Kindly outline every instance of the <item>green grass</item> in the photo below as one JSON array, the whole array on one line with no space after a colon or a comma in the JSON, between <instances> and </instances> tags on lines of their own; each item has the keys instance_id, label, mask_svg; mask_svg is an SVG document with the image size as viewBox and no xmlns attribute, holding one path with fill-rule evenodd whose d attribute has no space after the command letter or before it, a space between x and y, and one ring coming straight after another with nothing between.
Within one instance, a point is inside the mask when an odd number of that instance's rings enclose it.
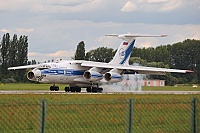
<instances>
[{"instance_id":1,"label":"green grass","mask_svg":"<svg viewBox=\"0 0 200 133\"><path fill-rule=\"evenodd\" d=\"M170 86L156 87L150 87L146 86L142 88L142 90L147 91L147 90L151 90L162 91L160 90L165 91L200 91L200 86L196 87L192 87L192 85L187 85L189 86Z\"/></svg>"},{"instance_id":2,"label":"green grass","mask_svg":"<svg viewBox=\"0 0 200 133\"><path fill-rule=\"evenodd\" d=\"M17 83L15 84L0 84L0 90L49 90L49 89L52 84L29 84ZM169 91L200 91L200 86L196 87L192 87L192 85L188 86L172 86L156 87L147 87L149 86L142 87L142 90L145 91L151 90L162 91L160 90ZM60 89L60 90L64 90L64 87L68 85L62 84L58 84L58 85Z\"/></svg>"},{"instance_id":3,"label":"green grass","mask_svg":"<svg viewBox=\"0 0 200 133\"><path fill-rule=\"evenodd\" d=\"M132 98L134 99L133 118L133 131L136 132L185 132L190 132L191 120L191 99L196 97L200 100L200 95L154 95L150 94L146 95L122 94L60 94L62 95L48 94L41 95L37 94L20 94L16 95L13 94L9 95L0 95L0 130L3 132L36 132L41 129L41 125L42 103L37 101L44 99L47 101L46 128L46 132L127 132L128 127L129 107L128 99ZM198 110L198 120L200 120L200 113Z\"/></svg>"},{"instance_id":4,"label":"green grass","mask_svg":"<svg viewBox=\"0 0 200 133\"><path fill-rule=\"evenodd\" d=\"M50 88L51 85L52 87L52 84L30 84L18 83L15 83L11 84L0 84L0 90L49 90ZM57 85L59 86L61 90L64 90L64 87L68 85L61 84Z\"/></svg>"},{"instance_id":5,"label":"green grass","mask_svg":"<svg viewBox=\"0 0 200 133\"><path fill-rule=\"evenodd\" d=\"M191 124L191 99L195 97L199 100L200 99L200 95L195 94L183 95L178 95L168 94L164 95L152 94L143 95L133 94L128 94L54 94L12 94L0 95L0 132L41 132L42 104L41 100L45 99L47 101L46 112L47 110L46 119L46 132L128 132L129 112L129 106L128 99L134 99L133 112L133 131L138 133L143 132L181 132L179 133L190 132ZM49 90L50 84L6 84L0 86L0 90ZM195 90L200 88L194 89L188 86L172 87L165 86L167 87L143 87L144 90ZM199 109L200 103L198 100L198 130L200 130L200 113ZM63 88L66 85L58 85Z\"/></svg>"}]
</instances>

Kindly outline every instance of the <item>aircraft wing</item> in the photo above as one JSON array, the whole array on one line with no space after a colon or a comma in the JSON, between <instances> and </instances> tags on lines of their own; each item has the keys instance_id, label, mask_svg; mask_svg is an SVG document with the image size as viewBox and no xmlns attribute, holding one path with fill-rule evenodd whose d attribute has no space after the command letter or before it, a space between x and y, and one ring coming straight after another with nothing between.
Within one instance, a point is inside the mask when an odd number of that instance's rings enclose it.
<instances>
[{"instance_id":1,"label":"aircraft wing","mask_svg":"<svg viewBox=\"0 0 200 133\"><path fill-rule=\"evenodd\" d=\"M40 64L35 64L37 65L29 65L21 66L13 67L9 67L8 70L14 70L21 69L34 68L38 67Z\"/></svg>"},{"instance_id":2,"label":"aircraft wing","mask_svg":"<svg viewBox=\"0 0 200 133\"><path fill-rule=\"evenodd\" d=\"M194 71L186 70L172 69L162 68L150 67L138 66L134 66L128 65L130 66L117 65L106 63L97 62L87 61L83 61L81 65L82 66L92 67L105 68L111 69L115 68L119 70L135 71L136 72L140 74L146 74L161 75L165 75L167 72L172 73L187 73L192 72Z\"/></svg>"}]
</instances>

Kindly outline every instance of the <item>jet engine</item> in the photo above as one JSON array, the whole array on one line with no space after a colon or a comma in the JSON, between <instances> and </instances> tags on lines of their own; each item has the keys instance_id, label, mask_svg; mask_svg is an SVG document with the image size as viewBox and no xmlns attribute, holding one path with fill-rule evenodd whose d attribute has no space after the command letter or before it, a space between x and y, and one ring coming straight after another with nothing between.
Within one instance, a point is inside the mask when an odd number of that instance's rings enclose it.
<instances>
[{"instance_id":1,"label":"jet engine","mask_svg":"<svg viewBox=\"0 0 200 133\"><path fill-rule=\"evenodd\" d=\"M32 81L37 81L41 80L42 75L41 77L41 71L38 69L34 69L30 71L27 73L27 78Z\"/></svg>"},{"instance_id":2,"label":"jet engine","mask_svg":"<svg viewBox=\"0 0 200 133\"><path fill-rule=\"evenodd\" d=\"M107 72L104 76L105 80L112 83L118 82L122 81L122 75L118 73L112 72Z\"/></svg>"},{"instance_id":3,"label":"jet engine","mask_svg":"<svg viewBox=\"0 0 200 133\"><path fill-rule=\"evenodd\" d=\"M97 81L102 79L103 77L101 73L95 71L87 70L89 71L85 71L83 75L84 79L88 81Z\"/></svg>"}]
</instances>

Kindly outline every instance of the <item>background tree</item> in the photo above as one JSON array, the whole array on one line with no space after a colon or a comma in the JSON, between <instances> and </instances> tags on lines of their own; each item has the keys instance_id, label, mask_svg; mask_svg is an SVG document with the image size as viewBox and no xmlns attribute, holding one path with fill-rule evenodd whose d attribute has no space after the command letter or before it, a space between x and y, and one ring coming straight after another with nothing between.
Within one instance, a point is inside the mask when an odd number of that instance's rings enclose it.
<instances>
[{"instance_id":1,"label":"background tree","mask_svg":"<svg viewBox=\"0 0 200 133\"><path fill-rule=\"evenodd\" d=\"M12 72L7 70L8 67L13 66L23 65L27 65L28 57L27 58L28 50L28 37L26 36L20 36L19 40L18 38L17 40L17 36L15 33L12 39L10 39L10 37L9 33L5 33L7 34L4 34L0 45L0 49L1 61L0 67L1 71L0 80L2 80L5 82L10 82L7 80L11 77L15 78L18 81L27 81L25 74L25 70L23 70Z\"/></svg>"},{"instance_id":2,"label":"background tree","mask_svg":"<svg viewBox=\"0 0 200 133\"><path fill-rule=\"evenodd\" d=\"M89 61L105 62L107 63L111 61L116 51L115 51L111 48L103 47L99 47L99 48L92 50L90 50L90 51L86 53L86 55L85 59Z\"/></svg>"},{"instance_id":3,"label":"background tree","mask_svg":"<svg viewBox=\"0 0 200 133\"><path fill-rule=\"evenodd\" d=\"M27 53L28 55L28 37L26 36L20 36L18 45L17 46L17 56L16 54L17 57L16 58L18 65L26 65L28 60Z\"/></svg>"},{"instance_id":4,"label":"background tree","mask_svg":"<svg viewBox=\"0 0 200 133\"><path fill-rule=\"evenodd\" d=\"M169 50L171 60L170 65L171 68L175 68L193 70L194 72L195 73L187 74L172 74L177 77L178 77L181 82L180 83L192 82L195 83L194 80L195 81L199 81L197 82L196 83L200 83L200 57L200 40L192 40L188 39L182 42L176 43L170 46L169 44L168 47L168 52Z\"/></svg>"},{"instance_id":5,"label":"background tree","mask_svg":"<svg viewBox=\"0 0 200 133\"><path fill-rule=\"evenodd\" d=\"M17 35L15 33L13 37L13 38L10 43L9 52L8 50L9 54L9 66L13 66L17 65L16 57L17 53L17 49L18 43Z\"/></svg>"},{"instance_id":6,"label":"background tree","mask_svg":"<svg viewBox=\"0 0 200 133\"><path fill-rule=\"evenodd\" d=\"M1 73L3 74L7 74L7 70L9 63L8 65L9 59L9 54L10 40L10 36L7 32L5 35L4 33L1 43L1 57L2 61L1 66Z\"/></svg>"},{"instance_id":7,"label":"background tree","mask_svg":"<svg viewBox=\"0 0 200 133\"><path fill-rule=\"evenodd\" d=\"M134 65L134 63L135 63L142 66L147 66L147 61L143 59L142 59L139 57L130 57L129 62L130 65Z\"/></svg>"},{"instance_id":8,"label":"background tree","mask_svg":"<svg viewBox=\"0 0 200 133\"><path fill-rule=\"evenodd\" d=\"M165 46L161 45L161 46L156 47L154 51L153 50L154 57L152 61L153 62L161 62L165 64L166 66L166 64L170 64L170 54L167 48L167 46Z\"/></svg>"},{"instance_id":9,"label":"background tree","mask_svg":"<svg viewBox=\"0 0 200 133\"><path fill-rule=\"evenodd\" d=\"M36 60L32 60L31 63L32 65L37 64Z\"/></svg>"},{"instance_id":10,"label":"background tree","mask_svg":"<svg viewBox=\"0 0 200 133\"><path fill-rule=\"evenodd\" d=\"M27 65L28 57L27 58L28 52L28 37L26 36L20 36L17 47L17 53L16 55L17 65L22 66L20 65L24 66L22 65ZM20 81L24 81L27 80L25 74L26 70L22 70L18 71L18 75L20 77L16 80Z\"/></svg>"},{"instance_id":11,"label":"background tree","mask_svg":"<svg viewBox=\"0 0 200 133\"><path fill-rule=\"evenodd\" d=\"M85 45L83 41L79 42L79 44L77 45L77 49L76 50L74 59L77 60L84 60L85 58Z\"/></svg>"}]
</instances>

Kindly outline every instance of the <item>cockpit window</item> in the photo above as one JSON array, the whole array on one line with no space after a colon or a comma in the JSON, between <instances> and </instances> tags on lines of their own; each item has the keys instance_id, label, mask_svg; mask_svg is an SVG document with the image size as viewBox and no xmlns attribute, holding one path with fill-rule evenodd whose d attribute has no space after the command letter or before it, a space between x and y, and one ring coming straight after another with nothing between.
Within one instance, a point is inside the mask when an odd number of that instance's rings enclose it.
<instances>
[{"instance_id":1,"label":"cockpit window","mask_svg":"<svg viewBox=\"0 0 200 133\"><path fill-rule=\"evenodd\" d=\"M47 68L37 68L40 70L49 69Z\"/></svg>"}]
</instances>

